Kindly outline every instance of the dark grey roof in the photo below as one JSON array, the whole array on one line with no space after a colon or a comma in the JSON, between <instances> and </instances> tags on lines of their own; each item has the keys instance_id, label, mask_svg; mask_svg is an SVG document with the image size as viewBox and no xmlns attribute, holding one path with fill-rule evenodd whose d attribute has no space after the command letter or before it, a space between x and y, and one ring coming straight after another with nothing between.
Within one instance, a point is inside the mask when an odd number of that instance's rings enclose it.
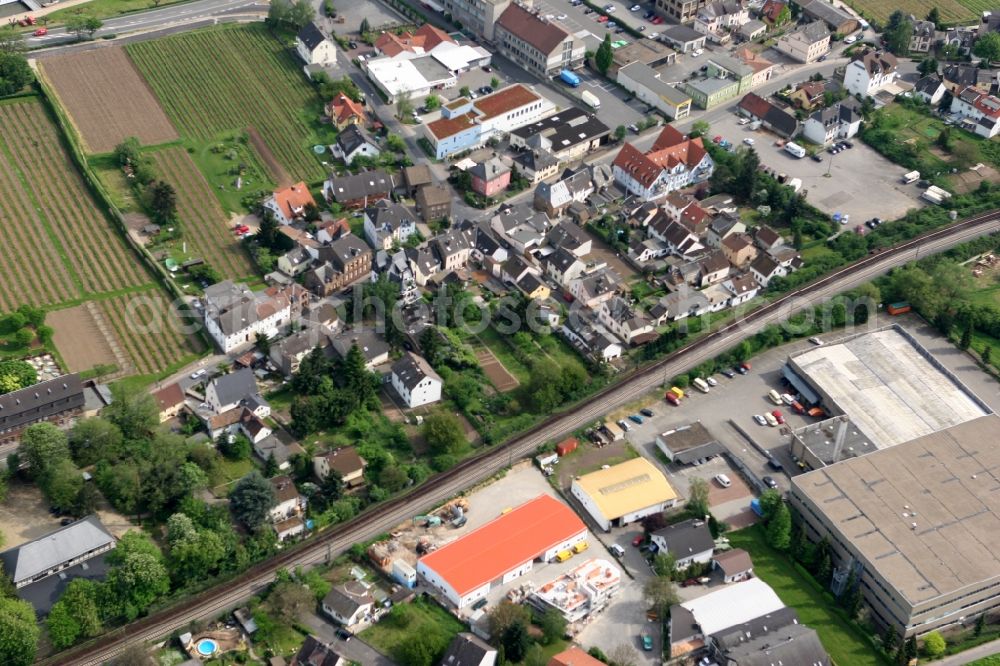
<instances>
[{"instance_id":1,"label":"dark grey roof","mask_svg":"<svg viewBox=\"0 0 1000 666\"><path fill-rule=\"evenodd\" d=\"M524 139L544 131L550 129L585 118L589 115L583 110L578 107L572 106L567 108L536 122L518 128L512 131L511 134Z\"/></svg>"},{"instance_id":2,"label":"dark grey roof","mask_svg":"<svg viewBox=\"0 0 1000 666\"><path fill-rule=\"evenodd\" d=\"M212 379L220 405L227 405L239 402L257 393L258 389L253 371L249 368L242 368L234 372Z\"/></svg>"},{"instance_id":3,"label":"dark grey roof","mask_svg":"<svg viewBox=\"0 0 1000 666\"><path fill-rule=\"evenodd\" d=\"M261 460L267 461L270 456L274 456L276 462L280 465L288 461L291 456L295 453L301 453L305 450L288 435L283 431L279 430L270 434L253 445L254 450Z\"/></svg>"},{"instance_id":4,"label":"dark grey roof","mask_svg":"<svg viewBox=\"0 0 1000 666\"><path fill-rule=\"evenodd\" d=\"M389 352L389 346L372 328L350 328L331 338L333 347L340 357L344 358L355 343L358 347L368 362Z\"/></svg>"},{"instance_id":5,"label":"dark grey roof","mask_svg":"<svg viewBox=\"0 0 1000 666\"><path fill-rule=\"evenodd\" d=\"M652 536L661 538L666 542L668 551L680 559L700 553L713 550L714 544L707 521L691 519L655 531Z\"/></svg>"},{"instance_id":6,"label":"dark grey roof","mask_svg":"<svg viewBox=\"0 0 1000 666\"><path fill-rule=\"evenodd\" d=\"M791 607L785 607L770 613L760 616L742 624L738 624L718 632L711 637L713 644L720 650L729 649L781 628L795 624L799 621L797 611Z\"/></svg>"},{"instance_id":7,"label":"dark grey roof","mask_svg":"<svg viewBox=\"0 0 1000 666\"><path fill-rule=\"evenodd\" d=\"M432 245L442 259L457 253L471 248L470 236L460 229L453 229L437 236L432 239Z\"/></svg>"},{"instance_id":8,"label":"dark grey roof","mask_svg":"<svg viewBox=\"0 0 1000 666\"><path fill-rule=\"evenodd\" d=\"M104 579L108 569L106 558L110 551L106 551L68 568L62 569L59 574L46 577L35 582L24 585L16 590L18 597L32 605L36 613L41 617L47 616L52 607L62 596L69 584L74 580L80 578L95 581L100 581Z\"/></svg>"},{"instance_id":9,"label":"dark grey roof","mask_svg":"<svg viewBox=\"0 0 1000 666\"><path fill-rule=\"evenodd\" d=\"M554 166L558 166L558 161L552 154L545 150L528 150L518 154L514 158L515 163L525 168L535 172L543 171Z\"/></svg>"},{"instance_id":10,"label":"dark grey roof","mask_svg":"<svg viewBox=\"0 0 1000 666\"><path fill-rule=\"evenodd\" d=\"M499 177L511 171L499 158L494 157L478 163L468 171L471 175L487 182Z\"/></svg>"},{"instance_id":11,"label":"dark grey roof","mask_svg":"<svg viewBox=\"0 0 1000 666\"><path fill-rule=\"evenodd\" d=\"M392 365L392 373L399 378L402 384L411 390L417 386L425 379L429 378L434 379L440 383L442 382L441 378L433 369L424 358L411 352L407 352Z\"/></svg>"},{"instance_id":12,"label":"dark grey roof","mask_svg":"<svg viewBox=\"0 0 1000 666\"><path fill-rule=\"evenodd\" d=\"M684 25L675 25L668 28L661 33L663 37L671 41L681 43L691 42L700 39L705 39L705 35L694 30L694 29Z\"/></svg>"},{"instance_id":13,"label":"dark grey roof","mask_svg":"<svg viewBox=\"0 0 1000 666\"><path fill-rule=\"evenodd\" d=\"M396 229L407 224L416 224L416 217L413 212L401 204L382 199L372 206L365 208L364 213L372 222L377 230L382 229L389 225L388 229Z\"/></svg>"},{"instance_id":14,"label":"dark grey roof","mask_svg":"<svg viewBox=\"0 0 1000 666\"><path fill-rule=\"evenodd\" d=\"M793 624L729 649L722 653L726 664L733 666L773 666L777 664L793 664L803 666L830 666L831 660L822 645L815 630L802 624Z\"/></svg>"},{"instance_id":15,"label":"dark grey roof","mask_svg":"<svg viewBox=\"0 0 1000 666\"><path fill-rule=\"evenodd\" d=\"M610 132L610 128L595 117L575 107L571 108L537 122L514 131L533 148L547 150L556 153L569 149L581 143L591 141L596 138L607 136Z\"/></svg>"},{"instance_id":16,"label":"dark grey roof","mask_svg":"<svg viewBox=\"0 0 1000 666\"><path fill-rule=\"evenodd\" d=\"M71 524L32 541L20 545L0 553L0 560L3 564L4 570L15 584L30 580L36 576L46 573L68 562L84 557L87 553L104 548L115 543L115 539L104 527L96 515L90 515Z\"/></svg>"},{"instance_id":17,"label":"dark grey roof","mask_svg":"<svg viewBox=\"0 0 1000 666\"><path fill-rule=\"evenodd\" d=\"M797 31L810 43L816 43L829 36L830 33L825 23L821 19L808 24Z\"/></svg>"},{"instance_id":18,"label":"dark grey roof","mask_svg":"<svg viewBox=\"0 0 1000 666\"><path fill-rule=\"evenodd\" d=\"M58 414L83 407L85 399L82 383L78 374L70 374L46 381L0 396L0 432L11 430L35 422L47 419Z\"/></svg>"},{"instance_id":19,"label":"dark grey roof","mask_svg":"<svg viewBox=\"0 0 1000 666\"><path fill-rule=\"evenodd\" d=\"M320 641L317 637L310 635L306 639L302 646L294 658L294 662L300 666L337 666L342 662L342 658L331 646Z\"/></svg>"},{"instance_id":20,"label":"dark grey roof","mask_svg":"<svg viewBox=\"0 0 1000 666\"><path fill-rule=\"evenodd\" d=\"M676 604L670 607L670 641L674 643L693 638L701 634L700 626L698 625L692 612L680 604Z\"/></svg>"},{"instance_id":21,"label":"dark grey roof","mask_svg":"<svg viewBox=\"0 0 1000 666\"><path fill-rule=\"evenodd\" d=\"M371 249L365 241L352 234L347 234L323 246L318 251L320 261L330 262L338 270L343 271L348 263L359 257L371 253Z\"/></svg>"},{"instance_id":22,"label":"dark grey roof","mask_svg":"<svg viewBox=\"0 0 1000 666\"><path fill-rule=\"evenodd\" d=\"M818 122L825 127L841 124L850 124L861 119L860 115L849 105L841 103L837 103L830 107L818 110L810 116L810 120Z\"/></svg>"},{"instance_id":23,"label":"dark grey roof","mask_svg":"<svg viewBox=\"0 0 1000 666\"><path fill-rule=\"evenodd\" d=\"M323 604L333 610L342 617L348 617L352 615L361 607L368 604L374 604L374 598L369 591L356 581L349 582L334 586L323 600Z\"/></svg>"},{"instance_id":24,"label":"dark grey roof","mask_svg":"<svg viewBox=\"0 0 1000 666\"><path fill-rule=\"evenodd\" d=\"M830 29L835 30L845 23L851 21L856 21L853 16L845 12L830 4L825 0L799 0L798 4L802 7L803 12L806 16L823 21Z\"/></svg>"},{"instance_id":25,"label":"dark grey roof","mask_svg":"<svg viewBox=\"0 0 1000 666\"><path fill-rule=\"evenodd\" d=\"M565 221L552 227L546 236L546 241L554 247L574 251L587 243L590 239L584 230L578 225L574 223Z\"/></svg>"},{"instance_id":26,"label":"dark grey roof","mask_svg":"<svg viewBox=\"0 0 1000 666\"><path fill-rule=\"evenodd\" d=\"M563 273L570 267L580 259L577 256L565 248L560 248L548 257L547 256L546 262L551 265L555 266L559 273Z\"/></svg>"},{"instance_id":27,"label":"dark grey roof","mask_svg":"<svg viewBox=\"0 0 1000 666\"><path fill-rule=\"evenodd\" d=\"M378 145L366 132L356 124L352 124L340 132L336 140L338 145L345 156L349 156L362 146L368 144L378 149Z\"/></svg>"},{"instance_id":28,"label":"dark grey roof","mask_svg":"<svg viewBox=\"0 0 1000 666\"><path fill-rule=\"evenodd\" d=\"M320 29L312 22L310 22L301 28L297 36L310 51L315 50L326 38Z\"/></svg>"},{"instance_id":29,"label":"dark grey roof","mask_svg":"<svg viewBox=\"0 0 1000 666\"><path fill-rule=\"evenodd\" d=\"M332 177L329 181L329 191L336 201L346 201L360 199L366 196L387 195L394 187L392 178L384 170L374 170L341 177Z\"/></svg>"},{"instance_id":30,"label":"dark grey roof","mask_svg":"<svg viewBox=\"0 0 1000 666\"><path fill-rule=\"evenodd\" d=\"M932 74L919 79L914 86L914 90L928 95L932 95L944 84L936 74Z\"/></svg>"},{"instance_id":31,"label":"dark grey roof","mask_svg":"<svg viewBox=\"0 0 1000 666\"><path fill-rule=\"evenodd\" d=\"M439 665L440 666L480 666L487 655L497 653L494 648L473 634L464 632L459 634L453 639Z\"/></svg>"},{"instance_id":32,"label":"dark grey roof","mask_svg":"<svg viewBox=\"0 0 1000 666\"><path fill-rule=\"evenodd\" d=\"M769 254L765 252L761 252L751 264L749 268L767 279L771 277L780 264Z\"/></svg>"}]
</instances>

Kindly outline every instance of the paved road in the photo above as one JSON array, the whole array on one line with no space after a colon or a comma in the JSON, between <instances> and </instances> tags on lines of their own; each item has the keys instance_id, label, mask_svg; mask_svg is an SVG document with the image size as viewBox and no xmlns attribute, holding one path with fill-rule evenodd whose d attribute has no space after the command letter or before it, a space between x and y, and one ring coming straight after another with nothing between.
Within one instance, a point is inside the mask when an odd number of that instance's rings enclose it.
<instances>
[{"instance_id":1,"label":"paved road","mask_svg":"<svg viewBox=\"0 0 1000 666\"><path fill-rule=\"evenodd\" d=\"M987 223L970 228L955 229L922 242L902 252L870 258L863 265L846 268L808 296L793 297L753 321L743 320L725 333L706 341L681 357L668 360L654 372L648 372L628 379L596 400L555 418L545 428L528 434L510 444L504 456L487 456L469 466L464 473L449 477L437 486L423 488L405 501L347 529L333 532L329 541L318 541L298 552L288 561L276 562L251 578L232 581L181 613L144 627L130 627L100 638L99 646L88 656L79 657L67 652L44 663L64 666L96 666L116 656L130 643L156 639L195 620L209 619L241 603L272 582L275 568L308 567L328 561L357 542L363 542L388 531L413 515L424 512L464 489L503 470L515 460L531 455L539 445L591 423L606 413L643 395L658 386L664 377L674 376L715 356L769 325L782 321L795 312L809 307L870 280L895 267L931 253L939 252L982 235L1000 231L1000 215Z\"/></svg>"},{"instance_id":2,"label":"paved road","mask_svg":"<svg viewBox=\"0 0 1000 666\"><path fill-rule=\"evenodd\" d=\"M368 666L397 666L393 661L356 636L345 642L336 637L336 627L324 618L315 613L309 613L304 619L304 623L309 627L313 634L325 642L333 646L336 652L347 660Z\"/></svg>"},{"instance_id":3,"label":"paved road","mask_svg":"<svg viewBox=\"0 0 1000 666\"><path fill-rule=\"evenodd\" d=\"M932 663L936 666L961 666L992 655L1000 654L1000 640L995 640L990 642L963 652L959 654Z\"/></svg>"}]
</instances>

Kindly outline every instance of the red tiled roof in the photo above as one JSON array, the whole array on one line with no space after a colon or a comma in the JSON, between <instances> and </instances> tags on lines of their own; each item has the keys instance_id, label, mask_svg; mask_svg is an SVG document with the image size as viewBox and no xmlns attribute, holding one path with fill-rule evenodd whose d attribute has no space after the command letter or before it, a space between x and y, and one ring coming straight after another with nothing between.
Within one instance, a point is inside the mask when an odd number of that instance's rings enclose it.
<instances>
[{"instance_id":1,"label":"red tiled roof","mask_svg":"<svg viewBox=\"0 0 1000 666\"><path fill-rule=\"evenodd\" d=\"M171 408L185 401L184 392L178 383L173 383L153 394L159 406L161 412Z\"/></svg>"},{"instance_id":2,"label":"red tiled roof","mask_svg":"<svg viewBox=\"0 0 1000 666\"><path fill-rule=\"evenodd\" d=\"M681 223L690 231L695 232L699 225L703 223L708 216L706 211L696 204L693 204L685 209L681 215Z\"/></svg>"},{"instance_id":3,"label":"red tiled roof","mask_svg":"<svg viewBox=\"0 0 1000 666\"><path fill-rule=\"evenodd\" d=\"M787 3L776 0L767 0L761 10L761 17L773 23L777 20L781 12L787 5Z\"/></svg>"},{"instance_id":4,"label":"red tiled roof","mask_svg":"<svg viewBox=\"0 0 1000 666\"><path fill-rule=\"evenodd\" d=\"M452 118L442 118L432 122L427 125L428 129L434 137L440 140L453 136L458 133L471 127L475 124L476 113L471 112Z\"/></svg>"},{"instance_id":5,"label":"red tiled roof","mask_svg":"<svg viewBox=\"0 0 1000 666\"><path fill-rule=\"evenodd\" d=\"M339 125L349 120L354 117L364 120L365 114L363 106L346 96L343 92L339 92L335 98L328 105L328 115Z\"/></svg>"},{"instance_id":6,"label":"red tiled roof","mask_svg":"<svg viewBox=\"0 0 1000 666\"><path fill-rule=\"evenodd\" d=\"M701 138L690 139L668 124L658 137L650 151L644 154L629 143L625 144L612 164L628 172L645 187L650 187L664 168L671 168L679 164L692 168L701 162L706 154Z\"/></svg>"},{"instance_id":7,"label":"red tiled roof","mask_svg":"<svg viewBox=\"0 0 1000 666\"><path fill-rule=\"evenodd\" d=\"M605 666L603 662L593 657L579 647L573 646L568 649L554 655L547 664L547 666Z\"/></svg>"},{"instance_id":8,"label":"red tiled roof","mask_svg":"<svg viewBox=\"0 0 1000 666\"><path fill-rule=\"evenodd\" d=\"M305 183L300 181L294 185L275 191L273 196L277 204L288 218L293 218L301 214L301 210L308 204L316 204Z\"/></svg>"},{"instance_id":9,"label":"red tiled roof","mask_svg":"<svg viewBox=\"0 0 1000 666\"><path fill-rule=\"evenodd\" d=\"M423 47L426 51L430 51L440 44L445 42L456 43L447 33L429 24L425 24L414 32L414 37L423 40Z\"/></svg>"},{"instance_id":10,"label":"red tiled roof","mask_svg":"<svg viewBox=\"0 0 1000 666\"><path fill-rule=\"evenodd\" d=\"M436 572L460 596L501 577L512 570L543 555L547 551L585 531L586 527L575 513L566 505L549 495L543 494L482 526L466 535L421 558L420 563Z\"/></svg>"},{"instance_id":11,"label":"red tiled roof","mask_svg":"<svg viewBox=\"0 0 1000 666\"><path fill-rule=\"evenodd\" d=\"M557 24L543 19L517 4L510 4L498 19L497 24L512 34L517 36L542 53L548 55L569 37L570 33Z\"/></svg>"},{"instance_id":12,"label":"red tiled roof","mask_svg":"<svg viewBox=\"0 0 1000 666\"><path fill-rule=\"evenodd\" d=\"M541 99L537 94L521 84L514 84L473 102L474 107L480 111L482 119L488 119L516 109Z\"/></svg>"},{"instance_id":13,"label":"red tiled roof","mask_svg":"<svg viewBox=\"0 0 1000 666\"><path fill-rule=\"evenodd\" d=\"M738 104L738 108L744 110L751 115L759 119L764 118L770 107L770 103L755 93L752 92L745 95Z\"/></svg>"},{"instance_id":14,"label":"red tiled roof","mask_svg":"<svg viewBox=\"0 0 1000 666\"><path fill-rule=\"evenodd\" d=\"M415 52L420 49L426 52L431 50L443 42L456 42L448 34L428 24L426 24L413 33L407 32L397 35L389 31L383 32L374 43L375 47L386 55L392 57L404 52Z\"/></svg>"}]
</instances>

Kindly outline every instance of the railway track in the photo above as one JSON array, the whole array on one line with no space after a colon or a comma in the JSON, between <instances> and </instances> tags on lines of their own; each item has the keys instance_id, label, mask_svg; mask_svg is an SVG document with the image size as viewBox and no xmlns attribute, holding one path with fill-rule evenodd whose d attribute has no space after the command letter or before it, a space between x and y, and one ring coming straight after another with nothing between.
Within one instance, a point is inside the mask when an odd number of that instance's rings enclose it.
<instances>
[{"instance_id":1,"label":"railway track","mask_svg":"<svg viewBox=\"0 0 1000 666\"><path fill-rule=\"evenodd\" d=\"M97 666L114 657L132 642L157 640L194 620L210 619L246 600L272 581L276 571L326 562L352 545L385 533L397 524L440 503L509 466L513 461L530 455L542 444L588 424L618 406L645 394L670 377L702 363L768 326L845 290L849 290L905 262L950 248L977 237L1000 231L1000 210L995 210L928 233L894 247L867 256L794 291L697 340L592 396L586 404L556 414L505 444L489 449L434 477L406 495L394 498L355 518L256 565L235 580L219 584L180 603L40 662L48 666Z\"/></svg>"}]
</instances>

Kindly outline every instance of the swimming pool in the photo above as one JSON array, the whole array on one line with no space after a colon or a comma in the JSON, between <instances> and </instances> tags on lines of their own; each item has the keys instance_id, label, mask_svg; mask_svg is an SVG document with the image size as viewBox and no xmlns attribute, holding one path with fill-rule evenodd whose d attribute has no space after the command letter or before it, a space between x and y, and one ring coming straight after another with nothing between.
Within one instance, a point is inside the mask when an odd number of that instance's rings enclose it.
<instances>
[{"instance_id":1,"label":"swimming pool","mask_svg":"<svg viewBox=\"0 0 1000 666\"><path fill-rule=\"evenodd\" d=\"M196 648L199 654L203 656L209 656L215 653L218 649L218 645L216 641L208 638L206 638L199 641Z\"/></svg>"}]
</instances>

